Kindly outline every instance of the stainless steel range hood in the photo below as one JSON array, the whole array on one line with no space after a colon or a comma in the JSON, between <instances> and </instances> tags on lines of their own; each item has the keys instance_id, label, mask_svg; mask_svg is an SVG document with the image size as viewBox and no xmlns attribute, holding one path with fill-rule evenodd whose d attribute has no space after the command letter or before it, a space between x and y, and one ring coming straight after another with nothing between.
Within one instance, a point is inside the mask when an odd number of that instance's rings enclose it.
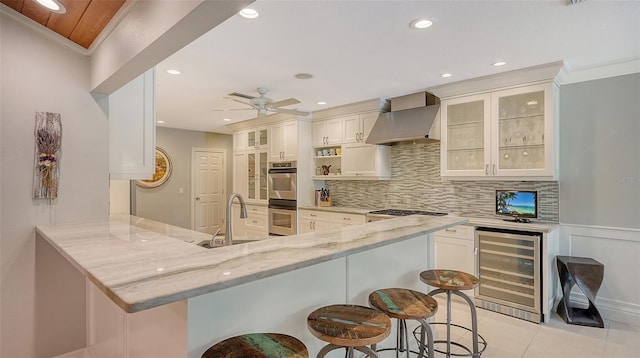
<instances>
[{"instance_id":1,"label":"stainless steel range hood","mask_svg":"<svg viewBox=\"0 0 640 358\"><path fill-rule=\"evenodd\" d=\"M405 141L431 141L440 139L440 116L439 112L440 106L438 98L427 92L421 92L416 94L394 98L390 100L391 104L391 111L380 114L367 138L366 143L371 144L388 144Z\"/></svg>"}]
</instances>

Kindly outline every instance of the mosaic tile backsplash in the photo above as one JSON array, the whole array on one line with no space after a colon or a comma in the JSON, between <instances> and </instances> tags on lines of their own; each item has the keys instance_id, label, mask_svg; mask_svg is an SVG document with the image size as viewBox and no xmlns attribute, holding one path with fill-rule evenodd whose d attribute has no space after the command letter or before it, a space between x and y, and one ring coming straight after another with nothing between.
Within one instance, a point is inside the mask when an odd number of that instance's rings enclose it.
<instances>
[{"instance_id":1,"label":"mosaic tile backsplash","mask_svg":"<svg viewBox=\"0 0 640 358\"><path fill-rule=\"evenodd\" d=\"M403 142L394 144L391 148L391 167L392 179L384 181L326 181L325 186L331 191L334 206L358 207L375 209L390 208L441 211L456 215L473 217L498 218L495 214L495 190L501 189L538 191L538 220L555 222L559 222L559 186L557 181L460 181L442 180L440 176L440 142L424 143Z\"/></svg>"}]
</instances>

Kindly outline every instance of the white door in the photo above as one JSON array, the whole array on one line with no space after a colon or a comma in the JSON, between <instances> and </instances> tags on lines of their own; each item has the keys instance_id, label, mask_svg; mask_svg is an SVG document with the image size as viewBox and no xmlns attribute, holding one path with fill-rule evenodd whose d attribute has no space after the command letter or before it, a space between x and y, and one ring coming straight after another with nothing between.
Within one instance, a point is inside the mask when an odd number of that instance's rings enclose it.
<instances>
[{"instance_id":1,"label":"white door","mask_svg":"<svg viewBox=\"0 0 640 358\"><path fill-rule=\"evenodd\" d=\"M219 228L223 228L225 217L224 211L225 191L226 184L225 181L226 176L224 164L225 151L214 149L194 149L192 157L193 169L192 175L193 189L193 205L194 209L193 222L194 230L206 233L212 234Z\"/></svg>"}]
</instances>

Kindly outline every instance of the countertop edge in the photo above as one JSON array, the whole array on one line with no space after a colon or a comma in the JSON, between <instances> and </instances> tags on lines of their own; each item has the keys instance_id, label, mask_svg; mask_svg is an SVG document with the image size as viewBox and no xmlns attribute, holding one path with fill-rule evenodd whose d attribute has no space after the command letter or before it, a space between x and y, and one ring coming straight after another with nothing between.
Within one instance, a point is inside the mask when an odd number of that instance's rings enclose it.
<instances>
[{"instance_id":1,"label":"countertop edge","mask_svg":"<svg viewBox=\"0 0 640 358\"><path fill-rule=\"evenodd\" d=\"M184 289L176 289L172 292L156 294L152 292L142 296L139 300L126 298L128 281L113 280L114 275L110 266L83 267L58 241L64 242L64 235L56 233L55 237L49 237L46 232L46 226L36 228L37 232L105 294L125 312L132 313L175 302L212 292L232 287L343 257L417 237L422 235L431 234L443 229L467 223L469 219L451 216L441 220L424 218L399 218L376 223L357 225L351 227L328 230L321 236L329 238L317 243L334 244L348 247L335 252L329 251L325 254L321 254L299 261L287 262L281 265L276 262L271 266L258 271L255 269L232 279L221 280L212 275L210 281L219 280L215 282L205 282L201 285L194 285ZM316 235L303 234L307 244L312 243L316 244ZM141 285L138 289L142 290L146 287L153 287L153 276L146 285ZM196 265L194 275L203 274L197 270L204 269ZM253 244L255 251L259 253L260 244ZM161 283L174 287L171 281L165 281ZM304 249L304 247L288 246L293 249ZM265 249L275 249L266 243ZM354 239L345 241L344 237L354 237ZM216 268L212 273L219 273L220 268ZM133 228L140 230L135 225L129 225ZM390 220L397 220L395 226ZM216 251L206 251L211 255ZM116 264L126 261L126 257ZM110 284L108 277L114 282ZM131 283L137 284L138 280ZM281 244L287 246L287 242ZM121 275L126 276L126 272Z\"/></svg>"}]
</instances>

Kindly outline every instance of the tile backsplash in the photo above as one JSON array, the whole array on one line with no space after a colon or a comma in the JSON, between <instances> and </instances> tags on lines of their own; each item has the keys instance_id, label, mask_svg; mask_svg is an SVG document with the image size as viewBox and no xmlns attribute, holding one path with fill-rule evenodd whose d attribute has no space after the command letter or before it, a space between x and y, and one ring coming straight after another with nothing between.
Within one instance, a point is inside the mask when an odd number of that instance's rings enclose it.
<instances>
[{"instance_id":1,"label":"tile backsplash","mask_svg":"<svg viewBox=\"0 0 640 358\"><path fill-rule=\"evenodd\" d=\"M461 216L495 218L495 189L529 190L538 191L538 220L559 222L559 187L557 181L461 181L443 180L440 176L440 142L424 143L403 142L394 144L391 148L391 180L381 181L326 181L325 186L331 190L334 206L378 208L420 209L434 211L442 211Z\"/></svg>"}]
</instances>

